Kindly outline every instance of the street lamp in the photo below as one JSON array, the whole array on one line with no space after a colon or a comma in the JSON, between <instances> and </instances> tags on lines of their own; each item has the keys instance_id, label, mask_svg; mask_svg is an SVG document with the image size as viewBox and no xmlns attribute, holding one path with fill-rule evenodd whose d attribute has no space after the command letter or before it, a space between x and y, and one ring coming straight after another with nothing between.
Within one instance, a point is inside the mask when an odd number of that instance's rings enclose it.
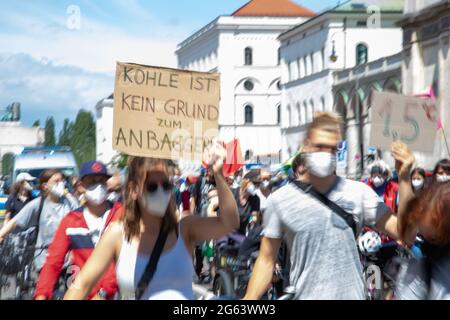
<instances>
[{"instance_id":1,"label":"street lamp","mask_svg":"<svg viewBox=\"0 0 450 320\"><path fill-rule=\"evenodd\" d=\"M347 46L346 42L347 34L346 30L347 22L347 18L344 18L343 21L343 29L335 32L331 37L332 43L332 52L330 56L329 55L329 60L334 63L338 60L338 56L336 52L335 40L334 39L335 35L341 32L345 33L344 34L344 69L346 69L346 62Z\"/></svg>"},{"instance_id":2,"label":"street lamp","mask_svg":"<svg viewBox=\"0 0 450 320\"><path fill-rule=\"evenodd\" d=\"M335 63L337 61L338 57L336 53L335 42L333 39L332 44L332 52L329 58L331 62Z\"/></svg>"}]
</instances>

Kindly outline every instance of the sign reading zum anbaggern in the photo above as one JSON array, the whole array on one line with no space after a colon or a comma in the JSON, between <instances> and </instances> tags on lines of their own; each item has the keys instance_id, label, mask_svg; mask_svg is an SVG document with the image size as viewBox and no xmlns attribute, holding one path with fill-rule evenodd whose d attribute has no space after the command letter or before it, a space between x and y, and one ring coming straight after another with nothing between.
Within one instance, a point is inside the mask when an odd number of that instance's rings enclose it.
<instances>
[{"instance_id":1,"label":"sign reading zum anbaggern","mask_svg":"<svg viewBox=\"0 0 450 320\"><path fill-rule=\"evenodd\" d=\"M197 72L118 62L116 69L114 100L113 149L130 155L157 158L177 160L201 160L203 151L218 134L219 103L220 97L220 78L218 74Z\"/></svg>"}]
</instances>

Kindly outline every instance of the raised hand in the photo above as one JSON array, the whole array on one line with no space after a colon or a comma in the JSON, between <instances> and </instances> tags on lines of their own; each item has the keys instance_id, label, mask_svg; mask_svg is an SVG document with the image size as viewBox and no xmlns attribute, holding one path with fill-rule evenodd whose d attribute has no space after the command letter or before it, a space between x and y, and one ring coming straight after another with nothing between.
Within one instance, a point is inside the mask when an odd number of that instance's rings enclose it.
<instances>
[{"instance_id":1,"label":"raised hand","mask_svg":"<svg viewBox=\"0 0 450 320\"><path fill-rule=\"evenodd\" d=\"M391 153L396 161L396 169L398 173L399 178L409 178L410 172L413 165L415 161L415 157L411 150L409 149L407 145L402 142L398 141L394 141L391 146Z\"/></svg>"},{"instance_id":2,"label":"raised hand","mask_svg":"<svg viewBox=\"0 0 450 320\"><path fill-rule=\"evenodd\" d=\"M214 140L210 146L205 150L206 160L209 166L213 170L214 174L222 174L223 166L226 160L227 153L225 147L224 149L223 143L217 140Z\"/></svg>"}]
</instances>

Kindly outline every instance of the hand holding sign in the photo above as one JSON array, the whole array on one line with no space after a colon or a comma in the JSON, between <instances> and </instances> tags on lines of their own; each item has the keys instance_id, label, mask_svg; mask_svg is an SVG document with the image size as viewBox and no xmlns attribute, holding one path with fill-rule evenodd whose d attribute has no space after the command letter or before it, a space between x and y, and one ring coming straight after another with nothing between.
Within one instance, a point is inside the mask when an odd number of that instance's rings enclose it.
<instances>
[{"instance_id":1,"label":"hand holding sign","mask_svg":"<svg viewBox=\"0 0 450 320\"><path fill-rule=\"evenodd\" d=\"M415 157L407 145L399 141L394 141L391 146L391 153L396 161L396 168L399 178L409 179L410 172L413 165L415 161Z\"/></svg>"},{"instance_id":2,"label":"hand holding sign","mask_svg":"<svg viewBox=\"0 0 450 320\"><path fill-rule=\"evenodd\" d=\"M389 150L392 141L399 140L408 145L412 150L424 152L432 152L436 135L436 121L437 110L434 104L420 98L412 97L386 92L372 92L371 118L372 126L370 140L369 144L383 150Z\"/></svg>"},{"instance_id":3,"label":"hand holding sign","mask_svg":"<svg viewBox=\"0 0 450 320\"><path fill-rule=\"evenodd\" d=\"M213 143L209 146L207 148L205 154L206 157L205 161L208 165L213 170L214 174L223 174L222 169L223 171L224 162L225 164L227 154L226 150L223 145L223 143L217 140L213 140Z\"/></svg>"}]
</instances>

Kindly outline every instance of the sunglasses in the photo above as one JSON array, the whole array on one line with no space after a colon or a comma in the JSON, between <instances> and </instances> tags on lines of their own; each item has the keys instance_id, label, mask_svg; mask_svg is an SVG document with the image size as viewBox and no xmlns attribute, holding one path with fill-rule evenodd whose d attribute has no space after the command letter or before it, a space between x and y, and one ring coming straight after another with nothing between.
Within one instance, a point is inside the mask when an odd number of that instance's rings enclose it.
<instances>
[{"instance_id":1,"label":"sunglasses","mask_svg":"<svg viewBox=\"0 0 450 320\"><path fill-rule=\"evenodd\" d=\"M161 185L163 189L163 190L167 192L172 190L173 186L169 181L163 181L161 184L150 182L146 184L146 188L149 193L153 193L157 191L159 185Z\"/></svg>"}]
</instances>

